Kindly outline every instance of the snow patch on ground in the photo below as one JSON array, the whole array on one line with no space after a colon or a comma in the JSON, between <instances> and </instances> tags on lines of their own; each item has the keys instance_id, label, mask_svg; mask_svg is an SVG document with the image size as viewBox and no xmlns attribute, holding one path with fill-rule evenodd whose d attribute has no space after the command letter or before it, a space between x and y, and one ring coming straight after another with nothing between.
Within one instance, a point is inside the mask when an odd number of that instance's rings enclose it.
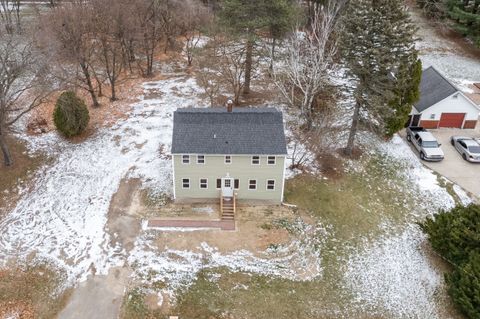
<instances>
[{"instance_id":1,"label":"snow patch on ground","mask_svg":"<svg viewBox=\"0 0 480 319\"><path fill-rule=\"evenodd\" d=\"M413 182L412 189L416 184L419 189L424 195L425 201L420 200L418 205L422 205L425 207L429 207L433 210L441 208L451 208L455 206L455 202L446 189L439 185L437 176L434 172L427 168L422 164L417 156L411 149L403 138L397 134L389 141L378 144L381 154L387 155L390 159L404 164L405 168L402 172L404 172L409 180Z\"/></svg>"},{"instance_id":2,"label":"snow patch on ground","mask_svg":"<svg viewBox=\"0 0 480 319\"><path fill-rule=\"evenodd\" d=\"M144 181L144 185L160 192L169 193L171 186L171 164L169 159L161 153L170 149L173 111L178 107L189 107L198 106L198 88L194 80L183 77L176 77L161 81L145 83L144 90L154 89L162 91L163 95L158 99L146 99L136 103L127 120L119 122L111 128L101 130L92 137L80 144L73 144L59 137L55 132L30 138L31 149L43 151L55 158L55 162L36 175L34 189L20 200L15 208L0 224L0 261L5 262L12 257L24 257L35 252L37 257L53 260L67 270L70 280L85 279L91 269L98 274L106 274L109 268L123 263L125 253L121 247L110 245L110 237L105 228L110 201L123 177L141 177Z\"/></svg>"},{"instance_id":3,"label":"snow patch on ground","mask_svg":"<svg viewBox=\"0 0 480 319\"><path fill-rule=\"evenodd\" d=\"M420 230L416 226L411 226L398 235L386 236L380 240L366 246L365 250L353 255L347 265L347 270L345 276L347 284L347 289L355 293L355 300L360 307L370 313L382 316L385 309L395 318L438 318L435 295L442 287L442 274L433 268L421 246L425 239Z\"/></svg>"},{"instance_id":4,"label":"snow patch on ground","mask_svg":"<svg viewBox=\"0 0 480 319\"><path fill-rule=\"evenodd\" d=\"M473 201L471 197L467 194L465 190L456 184L454 184L453 187L453 189L455 193L458 197L459 198L462 205L466 206L473 203Z\"/></svg>"},{"instance_id":5,"label":"snow patch on ground","mask_svg":"<svg viewBox=\"0 0 480 319\"><path fill-rule=\"evenodd\" d=\"M129 264L133 266L137 278L151 284L156 281L164 282L167 286L162 292L168 294L173 300L178 291L186 288L194 282L200 270L222 267L226 267L232 271L241 271L296 280L311 280L320 276L322 272L320 257L320 250L327 237L330 236L329 230L321 225L309 225L298 220L293 226L298 237L286 245L273 248L255 255L251 251L241 250L226 254L222 254L216 248L203 243L196 250L201 252L173 250L169 249L160 252L155 245L156 231L149 231L137 239L135 246L128 259Z\"/></svg>"}]
</instances>

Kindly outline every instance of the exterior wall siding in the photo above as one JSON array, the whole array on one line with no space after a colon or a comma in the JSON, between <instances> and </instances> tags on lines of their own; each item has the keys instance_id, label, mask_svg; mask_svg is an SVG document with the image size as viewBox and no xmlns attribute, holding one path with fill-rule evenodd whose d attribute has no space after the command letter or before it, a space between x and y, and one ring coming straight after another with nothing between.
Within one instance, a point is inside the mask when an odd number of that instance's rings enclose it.
<instances>
[{"instance_id":1,"label":"exterior wall siding","mask_svg":"<svg viewBox=\"0 0 480 319\"><path fill-rule=\"evenodd\" d=\"M421 121L439 121L442 113L466 113L464 121L477 121L479 117L479 109L473 105L471 101L470 101L461 94L458 94L456 98L452 96L448 97L427 109L422 112Z\"/></svg>"},{"instance_id":2,"label":"exterior wall siding","mask_svg":"<svg viewBox=\"0 0 480 319\"><path fill-rule=\"evenodd\" d=\"M235 192L239 200L264 200L276 203L281 203L283 195L283 182L285 166L285 156L281 155L277 155L275 165L267 165L267 156L260 156L260 165L255 165L251 164L251 156L230 155L232 160L231 164L225 164L225 155L205 155L205 164L197 164L197 156L190 154L190 164L182 164L182 155L173 153L172 157L174 169L174 179L175 195L176 199L198 199L219 198L221 190L216 188L216 180L220 178L226 177L228 173L230 177L239 180L239 188ZM249 190L248 187L249 180L257 180L257 190ZM208 178L208 189L200 189L200 179ZM190 188L185 190L182 186L182 179L190 178ZM267 190L267 180L275 180L275 190Z\"/></svg>"}]
</instances>

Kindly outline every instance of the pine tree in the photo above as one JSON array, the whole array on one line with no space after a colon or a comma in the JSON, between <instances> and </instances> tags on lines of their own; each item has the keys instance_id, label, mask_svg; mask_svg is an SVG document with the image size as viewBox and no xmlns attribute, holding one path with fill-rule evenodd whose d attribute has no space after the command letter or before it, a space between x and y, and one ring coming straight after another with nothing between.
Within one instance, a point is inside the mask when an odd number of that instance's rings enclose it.
<instances>
[{"instance_id":1,"label":"pine tree","mask_svg":"<svg viewBox=\"0 0 480 319\"><path fill-rule=\"evenodd\" d=\"M404 126L407 121L412 108L412 105L419 100L420 96L419 86L421 81L422 73L422 64L420 60L417 60L415 64L411 60L406 60L401 64L399 69L396 73L396 79L394 87L395 98L391 101L389 103L390 108L384 113L385 123L385 136L390 137L404 127ZM415 55L407 57L411 59L416 59Z\"/></svg>"},{"instance_id":2,"label":"pine tree","mask_svg":"<svg viewBox=\"0 0 480 319\"><path fill-rule=\"evenodd\" d=\"M480 0L448 0L447 3L448 8L450 17L457 22L454 28L459 32L465 36L469 37L473 40L476 45L480 47Z\"/></svg>"},{"instance_id":3,"label":"pine tree","mask_svg":"<svg viewBox=\"0 0 480 319\"><path fill-rule=\"evenodd\" d=\"M410 66L401 66L407 61L412 64L416 63L416 56L417 52L415 48L414 37L416 29L411 21L407 12L401 1L395 0L358 0L350 2L343 20L343 31L341 37L341 46L342 56L347 68L347 72L356 82L355 89L353 93L355 101L354 112L349 134L348 144L345 150L346 155L352 155L359 123L362 115L367 114L369 123L382 134L386 134L385 123L385 114L391 114L391 102L397 98L399 81L395 79L400 75L399 71L406 67L410 70Z\"/></svg>"},{"instance_id":4,"label":"pine tree","mask_svg":"<svg viewBox=\"0 0 480 319\"><path fill-rule=\"evenodd\" d=\"M243 93L247 95L250 91L251 74L253 61L254 47L258 36L261 31L270 31L273 37L277 38L285 33L285 30L293 20L292 17L295 11L294 1L290 0L225 0L223 4L223 8L219 15L221 24L223 25L233 33L239 36L245 40L246 59L245 60L245 76Z\"/></svg>"}]
</instances>

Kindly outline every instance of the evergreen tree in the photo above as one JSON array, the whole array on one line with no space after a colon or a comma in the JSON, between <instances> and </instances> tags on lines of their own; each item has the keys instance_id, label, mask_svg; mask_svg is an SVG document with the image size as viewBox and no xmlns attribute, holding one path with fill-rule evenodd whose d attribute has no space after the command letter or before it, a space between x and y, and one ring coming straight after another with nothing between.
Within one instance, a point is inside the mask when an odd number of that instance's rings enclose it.
<instances>
[{"instance_id":1,"label":"evergreen tree","mask_svg":"<svg viewBox=\"0 0 480 319\"><path fill-rule=\"evenodd\" d=\"M223 4L223 8L219 15L221 24L235 34L245 39L245 49L246 51L243 94L248 94L250 91L250 87L253 57L253 52L256 40L260 32L271 31L272 37L276 38L283 35L291 22L295 11L294 1L290 0L225 0Z\"/></svg>"},{"instance_id":2,"label":"evergreen tree","mask_svg":"<svg viewBox=\"0 0 480 319\"><path fill-rule=\"evenodd\" d=\"M466 207L462 206L458 206L448 211L442 211L420 224L421 229L426 233L433 249L454 266L453 272L445 276L449 294L462 311L466 314L468 318L480 319L480 206L472 204Z\"/></svg>"},{"instance_id":3,"label":"evergreen tree","mask_svg":"<svg viewBox=\"0 0 480 319\"><path fill-rule=\"evenodd\" d=\"M412 63L412 61L408 60L402 63L396 74L396 79L393 91L396 97L391 101L389 103L390 108L384 113L385 117L385 136L390 137L404 127L404 126L407 121L412 108L412 105L419 100L420 96L419 86L421 81L422 73L422 64L420 60L417 60L416 63ZM414 55L407 58L416 58L416 56Z\"/></svg>"},{"instance_id":4,"label":"evergreen tree","mask_svg":"<svg viewBox=\"0 0 480 319\"><path fill-rule=\"evenodd\" d=\"M473 40L476 45L480 47L480 0L447 0L447 4L449 12L450 17L457 22L455 29L459 32L465 36L469 37Z\"/></svg>"},{"instance_id":5,"label":"evergreen tree","mask_svg":"<svg viewBox=\"0 0 480 319\"><path fill-rule=\"evenodd\" d=\"M416 29L411 21L407 12L401 1L395 0L357 0L349 2L349 6L345 12L341 44L342 56L346 65L348 74L357 81L353 93L355 101L354 112L350 129L348 142L345 152L348 156L352 154L359 123L363 114L368 115L368 122L383 134L387 131L385 127L385 114L391 114L391 104L404 89L395 86L409 81L400 81L394 80L403 74L398 70L411 69L408 64L415 64L417 52L415 48L414 37Z\"/></svg>"},{"instance_id":6,"label":"evergreen tree","mask_svg":"<svg viewBox=\"0 0 480 319\"><path fill-rule=\"evenodd\" d=\"M78 135L83 132L86 128L90 119L88 110L83 100L78 97L74 92L66 91L61 94L56 103L53 115L55 127L66 137L70 137Z\"/></svg>"}]
</instances>

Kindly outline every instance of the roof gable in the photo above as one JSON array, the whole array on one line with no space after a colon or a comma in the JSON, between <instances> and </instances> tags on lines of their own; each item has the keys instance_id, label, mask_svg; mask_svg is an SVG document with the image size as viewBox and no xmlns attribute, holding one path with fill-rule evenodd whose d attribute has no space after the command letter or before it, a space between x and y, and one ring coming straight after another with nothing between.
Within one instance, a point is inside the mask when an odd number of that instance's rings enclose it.
<instances>
[{"instance_id":1,"label":"roof gable","mask_svg":"<svg viewBox=\"0 0 480 319\"><path fill-rule=\"evenodd\" d=\"M225 108L185 108L174 111L174 123L172 141L172 153L177 154L238 154L251 155L255 154L264 155L282 155L287 154L282 113L273 108L234 108L230 114Z\"/></svg>"},{"instance_id":2,"label":"roof gable","mask_svg":"<svg viewBox=\"0 0 480 319\"><path fill-rule=\"evenodd\" d=\"M422 77L420 85L420 97L419 101L415 105L415 107L418 112L421 112L459 91L455 86L442 75L432 66L422 71Z\"/></svg>"}]
</instances>

